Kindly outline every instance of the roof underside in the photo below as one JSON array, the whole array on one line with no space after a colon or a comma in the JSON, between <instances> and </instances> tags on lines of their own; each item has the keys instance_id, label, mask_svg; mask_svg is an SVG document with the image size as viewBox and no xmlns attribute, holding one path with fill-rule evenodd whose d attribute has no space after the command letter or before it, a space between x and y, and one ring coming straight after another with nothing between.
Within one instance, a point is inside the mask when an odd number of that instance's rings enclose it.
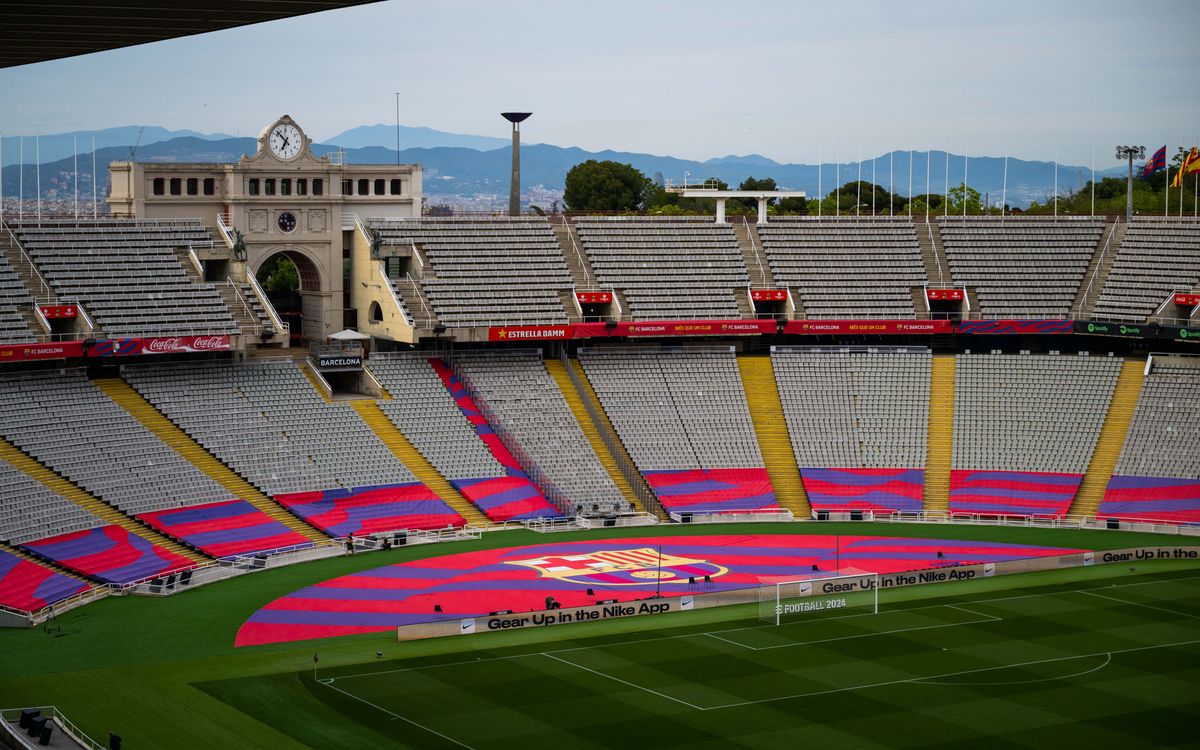
<instances>
[{"instance_id":1,"label":"roof underside","mask_svg":"<svg viewBox=\"0 0 1200 750\"><path fill-rule=\"evenodd\" d=\"M0 68L41 62L287 18L323 11L371 3L379 0L215 0L207 3L197 0L45 0L41 2L0 2Z\"/></svg>"}]
</instances>

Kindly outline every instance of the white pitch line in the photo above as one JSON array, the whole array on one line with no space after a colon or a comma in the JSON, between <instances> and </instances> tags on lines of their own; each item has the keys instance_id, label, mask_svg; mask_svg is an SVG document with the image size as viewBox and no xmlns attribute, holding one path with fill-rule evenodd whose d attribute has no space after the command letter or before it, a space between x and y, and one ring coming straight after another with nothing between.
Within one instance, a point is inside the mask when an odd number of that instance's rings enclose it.
<instances>
[{"instance_id":1,"label":"white pitch line","mask_svg":"<svg viewBox=\"0 0 1200 750\"><path fill-rule=\"evenodd\" d=\"M344 695L360 702L392 717L403 721L413 726L432 734L440 737L456 745L471 750L475 750L472 746L466 744L417 722L404 716L395 713L378 705L364 699L359 696L337 687L331 683L323 683L328 687Z\"/></svg>"},{"instance_id":2,"label":"white pitch line","mask_svg":"<svg viewBox=\"0 0 1200 750\"><path fill-rule=\"evenodd\" d=\"M918 684L958 686L969 687L1015 685L1040 683L1075 678L1096 672L1108 666L1112 660L1112 652L1104 652L1105 659L1102 664L1077 673L1052 677L1015 681L981 682L969 682L937 681L929 678L913 681ZM1070 657L1075 659L1091 658L1090 657Z\"/></svg>"},{"instance_id":3,"label":"white pitch line","mask_svg":"<svg viewBox=\"0 0 1200 750\"><path fill-rule=\"evenodd\" d=\"M1096 592L1092 590L1084 590L1078 593L1081 593L1100 598L1129 605L1153 609L1183 617L1195 619L1200 619L1200 616L1194 614L1182 612L1168 608L1146 603L1127 600Z\"/></svg>"},{"instance_id":4,"label":"white pitch line","mask_svg":"<svg viewBox=\"0 0 1200 750\"><path fill-rule=\"evenodd\" d=\"M790 643L756 647L721 637L712 633L704 634L713 638L754 651L762 651L833 642L861 638L945 628L999 621L1003 619L989 615L971 612L985 619L952 623L945 623L864 633L805 641L798 641Z\"/></svg>"},{"instance_id":5,"label":"white pitch line","mask_svg":"<svg viewBox=\"0 0 1200 750\"><path fill-rule=\"evenodd\" d=\"M603 672L587 667L553 655L552 653L544 652L540 655L562 663L620 683L632 688L653 694L660 697L686 706L695 710L706 710L706 709L681 699L666 694L625 680Z\"/></svg>"}]
</instances>

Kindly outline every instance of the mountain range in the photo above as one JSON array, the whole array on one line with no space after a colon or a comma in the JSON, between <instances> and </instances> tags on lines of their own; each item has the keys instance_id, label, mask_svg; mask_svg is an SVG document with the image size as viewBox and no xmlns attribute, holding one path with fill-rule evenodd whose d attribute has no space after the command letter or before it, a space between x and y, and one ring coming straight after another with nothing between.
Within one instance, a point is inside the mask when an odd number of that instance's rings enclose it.
<instances>
[{"instance_id":1,"label":"mountain range","mask_svg":"<svg viewBox=\"0 0 1200 750\"><path fill-rule=\"evenodd\" d=\"M508 189L511 150L506 139L449 133L421 127L402 127L400 155L395 151L396 126L378 125L352 128L312 148L319 155L341 150L345 164L417 163L423 166L425 193L436 201L458 196L505 195ZM588 159L611 160L632 164L648 176L660 175L678 182L716 178L735 186L748 176L775 179L780 188L803 190L811 195L860 178L859 163L783 164L757 154L726 156L700 161L648 154L607 150L595 152L546 144L522 144L523 187L540 186L551 192L563 190L566 173L572 166ZM97 191L104 195L108 162L130 159L130 145L141 135L135 158L147 162L232 162L256 149L255 138L170 130L149 126L129 126L96 132L96 161L103 180ZM997 202L1007 181L1007 203L1017 207L1053 196L1055 163L1009 158L1005 180L1005 158L972 156L967 167L969 184ZM69 198L73 191L72 133L41 137L43 197ZM931 192L940 193L945 190L947 162L951 187L963 182L963 156L934 151L913 153L912 192L924 193L928 158ZM861 163L861 179L871 181L874 166L876 183L907 195L909 151L892 151ZM1070 192L1090 180L1090 168L1059 164L1058 183L1060 194ZM20 166L10 162L12 135L4 138L3 195L10 198L18 194ZM79 153L80 194L91 198L91 153ZM24 195L34 197L38 185L35 165L27 162L24 168ZM91 131L79 134L79 144L91 147ZM1123 174L1120 166L1097 173L1102 176ZM32 157L26 136L25 158Z\"/></svg>"}]
</instances>

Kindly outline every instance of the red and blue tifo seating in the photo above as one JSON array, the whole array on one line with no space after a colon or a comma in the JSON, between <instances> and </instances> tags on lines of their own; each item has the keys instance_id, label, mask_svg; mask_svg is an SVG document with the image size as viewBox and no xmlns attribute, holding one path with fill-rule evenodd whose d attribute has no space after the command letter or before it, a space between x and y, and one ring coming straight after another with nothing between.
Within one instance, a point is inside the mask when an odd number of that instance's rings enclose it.
<instances>
[{"instance_id":1,"label":"red and blue tifo seating","mask_svg":"<svg viewBox=\"0 0 1200 750\"><path fill-rule=\"evenodd\" d=\"M92 588L87 583L26 560L6 550L0 550L0 604L26 612L33 612Z\"/></svg>"},{"instance_id":2,"label":"red and blue tifo seating","mask_svg":"<svg viewBox=\"0 0 1200 750\"><path fill-rule=\"evenodd\" d=\"M779 508L766 468L726 468L722 469L698 469L645 471L644 476L660 502L669 513L727 513Z\"/></svg>"},{"instance_id":3,"label":"red and blue tifo seating","mask_svg":"<svg viewBox=\"0 0 1200 750\"><path fill-rule=\"evenodd\" d=\"M1097 517L1104 518L1117 518L1185 524L1200 524L1200 480L1194 479L1113 475L1109 483Z\"/></svg>"},{"instance_id":4,"label":"red and blue tifo seating","mask_svg":"<svg viewBox=\"0 0 1200 750\"><path fill-rule=\"evenodd\" d=\"M505 476L451 480L451 484L465 497L483 512L489 520L499 522L559 517L563 513L549 502L489 425L460 379L442 359L432 358L428 361L447 388L462 414L471 424L480 440L484 442L494 457L504 468Z\"/></svg>"},{"instance_id":5,"label":"red and blue tifo seating","mask_svg":"<svg viewBox=\"0 0 1200 750\"><path fill-rule=\"evenodd\" d=\"M119 526L109 525L89 530L70 533L30 542L25 542L21 546L66 568L106 583L124 584L192 567L193 563L184 557L161 547Z\"/></svg>"},{"instance_id":6,"label":"red and blue tifo seating","mask_svg":"<svg viewBox=\"0 0 1200 750\"><path fill-rule=\"evenodd\" d=\"M198 549L207 554L218 558L272 551L288 547L310 546L311 542L298 532L289 529L246 501L239 499L195 506L182 507L142 514L138 518L157 529Z\"/></svg>"},{"instance_id":7,"label":"red and blue tifo seating","mask_svg":"<svg viewBox=\"0 0 1200 750\"><path fill-rule=\"evenodd\" d=\"M1066 515L1082 480L1082 474L973 470L952 470L951 475L949 509L950 513L996 516L1023 516L1058 517Z\"/></svg>"},{"instance_id":8,"label":"red and blue tifo seating","mask_svg":"<svg viewBox=\"0 0 1200 750\"><path fill-rule=\"evenodd\" d=\"M402 484L320 490L276 495L275 499L306 522L335 537L342 537L354 534L368 534L399 530L430 530L464 525L466 520L423 483L416 482Z\"/></svg>"},{"instance_id":9,"label":"red and blue tifo seating","mask_svg":"<svg viewBox=\"0 0 1200 750\"><path fill-rule=\"evenodd\" d=\"M869 511L879 513L904 512L919 512L922 508L924 485L924 469L876 468L801 468L800 472L806 494L813 510L842 511Z\"/></svg>"}]
</instances>

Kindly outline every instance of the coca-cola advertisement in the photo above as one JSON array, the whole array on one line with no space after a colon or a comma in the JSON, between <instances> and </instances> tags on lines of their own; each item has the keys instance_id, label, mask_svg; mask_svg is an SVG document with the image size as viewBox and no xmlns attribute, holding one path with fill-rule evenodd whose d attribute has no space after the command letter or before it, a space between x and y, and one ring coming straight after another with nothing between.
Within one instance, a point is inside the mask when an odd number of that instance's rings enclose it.
<instances>
[{"instance_id":1,"label":"coca-cola advertisement","mask_svg":"<svg viewBox=\"0 0 1200 750\"><path fill-rule=\"evenodd\" d=\"M98 341L88 351L89 357L105 357L225 351L231 350L231 340L229 335L210 335L208 336L192 336L112 339Z\"/></svg>"}]
</instances>

